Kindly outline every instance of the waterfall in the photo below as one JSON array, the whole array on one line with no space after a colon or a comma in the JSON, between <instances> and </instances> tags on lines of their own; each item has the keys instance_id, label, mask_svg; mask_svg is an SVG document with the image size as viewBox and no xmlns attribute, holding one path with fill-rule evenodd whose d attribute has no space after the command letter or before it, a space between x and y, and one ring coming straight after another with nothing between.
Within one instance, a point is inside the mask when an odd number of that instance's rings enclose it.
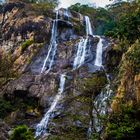
<instances>
[{"instance_id":1,"label":"waterfall","mask_svg":"<svg viewBox=\"0 0 140 140\"><path fill-rule=\"evenodd\" d=\"M87 46L88 40L89 39L88 35L93 35L91 24L91 23L88 16L85 16L86 28L86 38L85 39L82 37L79 42L78 45L77 53L75 59L74 58L73 68L74 70L78 68L84 64L85 59L87 50Z\"/></svg>"},{"instance_id":2,"label":"waterfall","mask_svg":"<svg viewBox=\"0 0 140 140\"><path fill-rule=\"evenodd\" d=\"M79 68L84 62L85 58L86 51L86 47L88 39L89 38L83 39L85 38L81 38L78 44L78 48L76 56L74 60L73 67L73 69Z\"/></svg>"},{"instance_id":3,"label":"waterfall","mask_svg":"<svg viewBox=\"0 0 140 140\"><path fill-rule=\"evenodd\" d=\"M46 133L46 131L48 124L50 118L52 114L55 109L57 104L60 100L62 98L62 94L64 90L65 85L66 75L64 74L63 73L60 77L60 82L58 92L53 101L49 109L46 113L43 118L40 122L36 127L36 130L35 137L37 137Z\"/></svg>"},{"instance_id":4,"label":"waterfall","mask_svg":"<svg viewBox=\"0 0 140 140\"><path fill-rule=\"evenodd\" d=\"M90 20L88 16L85 16L86 28L86 35L88 36L89 35L93 35L93 33Z\"/></svg>"},{"instance_id":5,"label":"waterfall","mask_svg":"<svg viewBox=\"0 0 140 140\"><path fill-rule=\"evenodd\" d=\"M43 66L41 70L41 74L42 73L45 71L46 67L46 63L48 63L47 66L48 64L47 68L48 66L47 73L50 71L54 61L55 53L56 55L57 45L56 39L57 33L57 26L58 14L58 10L56 13L56 18L57 19L53 20L53 25L51 33L51 38L49 48L48 53L44 61Z\"/></svg>"},{"instance_id":6,"label":"waterfall","mask_svg":"<svg viewBox=\"0 0 140 140\"><path fill-rule=\"evenodd\" d=\"M68 9L64 9L64 18L65 20L69 20L69 10Z\"/></svg>"},{"instance_id":7,"label":"waterfall","mask_svg":"<svg viewBox=\"0 0 140 140\"><path fill-rule=\"evenodd\" d=\"M103 129L102 120L101 118L106 115L108 114L110 108L109 107L109 103L112 97L113 92L110 87L110 84L108 84L95 99L94 101L94 105L92 106L94 106L92 114L93 114L93 125L95 132L99 132Z\"/></svg>"},{"instance_id":8,"label":"waterfall","mask_svg":"<svg viewBox=\"0 0 140 140\"><path fill-rule=\"evenodd\" d=\"M103 41L104 41L100 36L96 36L99 38L99 43L98 41L96 53L95 65L101 67L102 65L102 60L103 46Z\"/></svg>"}]
</instances>

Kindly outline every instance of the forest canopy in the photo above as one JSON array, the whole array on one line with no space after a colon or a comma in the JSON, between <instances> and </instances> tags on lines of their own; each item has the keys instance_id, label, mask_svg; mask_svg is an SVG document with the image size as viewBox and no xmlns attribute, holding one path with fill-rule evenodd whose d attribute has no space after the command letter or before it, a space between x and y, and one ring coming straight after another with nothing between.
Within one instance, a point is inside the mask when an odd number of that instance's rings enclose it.
<instances>
[{"instance_id":1,"label":"forest canopy","mask_svg":"<svg viewBox=\"0 0 140 140\"><path fill-rule=\"evenodd\" d=\"M108 5L104 8L100 8L91 7L87 5L82 5L79 3L74 4L76 5L72 5L68 8L71 10L75 10L73 11L79 12L84 15L88 15L93 23L94 27L94 31L96 35L97 34L109 36L116 38L125 38L131 42L134 42L140 35L140 2L139 0L135 0L127 1L118 0L116 3L109 5Z\"/></svg>"}]
</instances>

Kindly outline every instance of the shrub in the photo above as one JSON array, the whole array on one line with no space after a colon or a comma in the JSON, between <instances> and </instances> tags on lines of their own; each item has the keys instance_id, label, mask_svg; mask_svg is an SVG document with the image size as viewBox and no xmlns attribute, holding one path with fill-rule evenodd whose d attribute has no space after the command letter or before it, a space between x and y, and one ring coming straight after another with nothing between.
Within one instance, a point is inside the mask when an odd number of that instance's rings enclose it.
<instances>
[{"instance_id":1,"label":"shrub","mask_svg":"<svg viewBox=\"0 0 140 140\"><path fill-rule=\"evenodd\" d=\"M18 76L16 72L14 72L12 68L13 64L11 55L10 54L6 54L2 53L0 57L0 86L5 83L8 79L17 77Z\"/></svg>"},{"instance_id":2,"label":"shrub","mask_svg":"<svg viewBox=\"0 0 140 140\"><path fill-rule=\"evenodd\" d=\"M121 112L114 113L110 116L109 123L107 125L106 131L107 135L107 139L113 139L118 140L127 139L131 139L136 140L134 139L140 138L138 134L138 132L140 129L140 121L138 117L139 112L140 114L140 109L139 111L138 107L129 107L124 104L122 104L121 107Z\"/></svg>"},{"instance_id":3,"label":"shrub","mask_svg":"<svg viewBox=\"0 0 140 140\"><path fill-rule=\"evenodd\" d=\"M33 40L28 40L24 42L21 46L21 50L22 54L32 43L33 45Z\"/></svg>"},{"instance_id":4,"label":"shrub","mask_svg":"<svg viewBox=\"0 0 140 140\"><path fill-rule=\"evenodd\" d=\"M104 73L97 73L99 74L94 74L92 78L85 78L81 84L84 86L81 86L81 91L84 93L89 94L93 94L94 92L95 95L99 93L102 88L104 87L107 81L106 80L106 75L105 77Z\"/></svg>"},{"instance_id":5,"label":"shrub","mask_svg":"<svg viewBox=\"0 0 140 140\"><path fill-rule=\"evenodd\" d=\"M28 127L24 125L20 125L22 126L17 126L13 131L12 136L11 134L10 140L34 140L33 134L32 133Z\"/></svg>"},{"instance_id":6,"label":"shrub","mask_svg":"<svg viewBox=\"0 0 140 140\"><path fill-rule=\"evenodd\" d=\"M12 112L13 110L13 108L10 102L3 99L0 99L0 118L3 118L7 116L9 112Z\"/></svg>"}]
</instances>

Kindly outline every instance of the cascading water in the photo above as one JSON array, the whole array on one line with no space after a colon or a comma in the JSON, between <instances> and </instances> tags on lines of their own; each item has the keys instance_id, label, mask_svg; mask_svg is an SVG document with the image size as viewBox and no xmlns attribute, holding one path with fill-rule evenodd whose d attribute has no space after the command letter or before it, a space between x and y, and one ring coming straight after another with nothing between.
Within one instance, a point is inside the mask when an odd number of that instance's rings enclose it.
<instances>
[{"instance_id":1,"label":"cascading water","mask_svg":"<svg viewBox=\"0 0 140 140\"><path fill-rule=\"evenodd\" d=\"M99 43L98 41L96 53L95 65L101 67L102 65L102 60L103 46L103 41L104 41L100 36L96 36L99 38Z\"/></svg>"},{"instance_id":2,"label":"cascading water","mask_svg":"<svg viewBox=\"0 0 140 140\"><path fill-rule=\"evenodd\" d=\"M65 20L69 20L69 10L68 9L64 9L64 18Z\"/></svg>"},{"instance_id":3,"label":"cascading water","mask_svg":"<svg viewBox=\"0 0 140 140\"><path fill-rule=\"evenodd\" d=\"M110 107L109 109L111 98L112 100L113 93L112 89L111 91L110 83L106 85L106 86L101 92L94 100L93 105L92 116L92 120L90 121L90 125L88 126L90 126L88 130L88 135L89 137L93 134L95 133L96 135L97 133L100 134L102 132L103 128L103 119L110 111Z\"/></svg>"},{"instance_id":4,"label":"cascading water","mask_svg":"<svg viewBox=\"0 0 140 140\"><path fill-rule=\"evenodd\" d=\"M36 137L43 135L47 132L46 131L48 124L50 118L52 114L55 109L57 104L60 100L62 97L62 92L63 94L65 84L66 76L67 75L63 74L60 76L60 83L57 95L55 97L48 111L47 111L45 115L41 121L36 127L36 131L35 136Z\"/></svg>"},{"instance_id":5,"label":"cascading water","mask_svg":"<svg viewBox=\"0 0 140 140\"><path fill-rule=\"evenodd\" d=\"M89 35L93 35L93 33L90 20L88 16L85 16L86 28L86 35L88 36Z\"/></svg>"},{"instance_id":6,"label":"cascading water","mask_svg":"<svg viewBox=\"0 0 140 140\"><path fill-rule=\"evenodd\" d=\"M102 128L101 120L99 119L99 115L101 116L107 114L108 110L108 102L112 95L112 91L110 88L110 84L108 84L105 88L96 98L94 103L93 116L92 124L94 124L94 129L95 127L96 132L100 132ZM35 136L38 137L46 133L46 130L48 126L49 119L53 117L52 115L59 101L61 100L64 89L65 84L66 76L65 74L62 74L60 78L60 83L57 95L55 97L49 109L44 116L40 123L37 125L36 130ZM73 67L74 70L78 68L84 64L87 51L87 44L89 40L89 35L93 36L93 33L90 20L88 16L85 16L86 34L86 38L81 38L78 44L78 47L76 56L74 60ZM46 65L46 63L49 63L49 67L47 71L48 72L49 72L53 64L54 58L56 53L57 45L56 39L57 33L57 27L58 11L56 14L56 20L53 21L52 35L51 38L50 48L48 52L48 54L44 62L41 72L42 73L44 72ZM97 44L96 56L95 65L101 67L102 67L102 63L103 43L104 39L100 38L102 37L97 36L99 39L98 46ZM64 9L64 19L69 18L68 10L66 9Z\"/></svg>"},{"instance_id":7,"label":"cascading water","mask_svg":"<svg viewBox=\"0 0 140 140\"><path fill-rule=\"evenodd\" d=\"M78 68L84 63L86 51L86 47L88 39L89 38L83 39L85 38L81 38L78 45L78 48L76 56L74 60L73 67L73 69L77 69Z\"/></svg>"},{"instance_id":8,"label":"cascading water","mask_svg":"<svg viewBox=\"0 0 140 140\"><path fill-rule=\"evenodd\" d=\"M83 65L85 60L87 49L87 44L89 39L88 35L93 35L92 28L91 27L91 23L88 16L85 16L86 30L86 38L85 39L82 37L79 42L78 45L77 53L75 59L74 58L73 68L74 70L78 68L82 65Z\"/></svg>"},{"instance_id":9,"label":"cascading water","mask_svg":"<svg viewBox=\"0 0 140 140\"><path fill-rule=\"evenodd\" d=\"M93 114L93 123L94 131L96 131L98 133L102 130L103 126L101 118L106 115L108 114L110 108L109 107L109 103L111 100L113 92L110 87L110 84L108 84L95 99L94 101L94 105L92 106L94 106L92 114Z\"/></svg>"},{"instance_id":10,"label":"cascading water","mask_svg":"<svg viewBox=\"0 0 140 140\"><path fill-rule=\"evenodd\" d=\"M50 47L47 55L44 61L43 66L41 70L41 74L42 73L46 70L46 63L48 65L47 68L48 66L47 73L50 71L54 61L55 53L56 55L57 45L56 39L57 33L57 28L58 14L58 10L56 13L56 18L57 19L53 20L53 25L52 29L51 34L50 46L48 47Z\"/></svg>"}]
</instances>

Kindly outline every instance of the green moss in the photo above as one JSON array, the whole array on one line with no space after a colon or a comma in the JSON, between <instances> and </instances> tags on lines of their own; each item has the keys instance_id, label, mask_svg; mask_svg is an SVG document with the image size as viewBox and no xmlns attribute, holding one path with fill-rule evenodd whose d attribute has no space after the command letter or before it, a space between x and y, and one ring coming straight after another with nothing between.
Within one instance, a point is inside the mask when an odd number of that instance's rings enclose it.
<instances>
[{"instance_id":1,"label":"green moss","mask_svg":"<svg viewBox=\"0 0 140 140\"><path fill-rule=\"evenodd\" d=\"M10 136L10 140L34 140L33 134L32 133L27 126L23 125L21 126L17 126L13 131L12 135Z\"/></svg>"},{"instance_id":2,"label":"green moss","mask_svg":"<svg viewBox=\"0 0 140 140\"><path fill-rule=\"evenodd\" d=\"M32 43L33 45L33 40L32 39L30 40L31 39L27 40L21 45L21 53L23 53Z\"/></svg>"},{"instance_id":3,"label":"green moss","mask_svg":"<svg viewBox=\"0 0 140 140\"><path fill-rule=\"evenodd\" d=\"M0 99L0 118L2 118L2 119L6 117L9 113L13 111L14 109L10 102L5 100L1 98Z\"/></svg>"}]
</instances>

